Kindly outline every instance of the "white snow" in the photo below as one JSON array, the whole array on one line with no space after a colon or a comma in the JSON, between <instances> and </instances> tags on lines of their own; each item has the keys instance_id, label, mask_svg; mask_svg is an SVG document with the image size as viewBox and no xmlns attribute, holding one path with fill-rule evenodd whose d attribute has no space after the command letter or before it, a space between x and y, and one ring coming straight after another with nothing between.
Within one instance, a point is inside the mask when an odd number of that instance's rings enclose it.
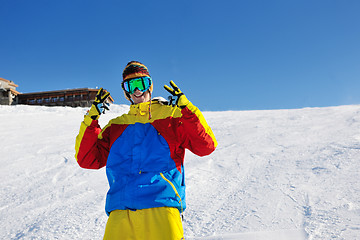
<instances>
[{"instance_id":1,"label":"white snow","mask_svg":"<svg viewBox=\"0 0 360 240\"><path fill-rule=\"evenodd\" d=\"M186 239L238 239L242 240L325 239L360 239L360 105L348 106L286 110L208 112L204 114L220 145L212 155L200 158L187 151L185 162L187 193L187 208L183 222ZM74 143L80 124L87 109L77 108L14 106L0 106L0 187L0 239L102 239L107 217L104 211L105 196L108 188L105 170L87 170L79 168L74 157ZM110 111L101 117L100 123L103 127L110 119L128 111L128 105L112 105Z\"/></svg>"}]
</instances>

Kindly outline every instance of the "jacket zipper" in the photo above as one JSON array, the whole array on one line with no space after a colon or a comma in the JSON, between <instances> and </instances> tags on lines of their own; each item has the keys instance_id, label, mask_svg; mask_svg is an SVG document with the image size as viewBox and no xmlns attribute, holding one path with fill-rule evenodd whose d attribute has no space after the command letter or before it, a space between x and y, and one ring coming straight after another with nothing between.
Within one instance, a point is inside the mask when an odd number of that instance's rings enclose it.
<instances>
[{"instance_id":1,"label":"jacket zipper","mask_svg":"<svg viewBox=\"0 0 360 240\"><path fill-rule=\"evenodd\" d=\"M160 173L160 176L167 182L168 182L173 189L177 197L180 199L179 202L181 205L181 215L183 212L183 208L181 196L179 194L174 184L169 180L165 177L163 173Z\"/></svg>"}]
</instances>

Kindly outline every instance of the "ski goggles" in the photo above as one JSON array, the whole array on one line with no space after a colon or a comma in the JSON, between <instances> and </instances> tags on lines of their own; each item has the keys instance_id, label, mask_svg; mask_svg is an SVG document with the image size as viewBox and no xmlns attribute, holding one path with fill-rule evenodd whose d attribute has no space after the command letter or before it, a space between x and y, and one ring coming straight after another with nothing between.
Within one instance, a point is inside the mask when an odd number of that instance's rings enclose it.
<instances>
[{"instance_id":1,"label":"ski goggles","mask_svg":"<svg viewBox=\"0 0 360 240\"><path fill-rule=\"evenodd\" d=\"M152 84L152 80L151 77L138 77L140 78L136 78L124 81L122 84L122 88L129 94L133 94L137 88L139 91L144 92L148 90Z\"/></svg>"}]
</instances>

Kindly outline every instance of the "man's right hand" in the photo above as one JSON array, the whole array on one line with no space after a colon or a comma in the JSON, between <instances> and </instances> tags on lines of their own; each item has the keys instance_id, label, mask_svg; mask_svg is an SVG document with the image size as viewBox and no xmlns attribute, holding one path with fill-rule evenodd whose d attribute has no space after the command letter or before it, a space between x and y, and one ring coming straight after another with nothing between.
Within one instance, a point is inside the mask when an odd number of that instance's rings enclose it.
<instances>
[{"instance_id":1,"label":"man's right hand","mask_svg":"<svg viewBox=\"0 0 360 240\"><path fill-rule=\"evenodd\" d=\"M109 110L109 108L107 106L106 99L109 97L110 93L106 91L102 88L101 87L97 93L97 94L92 106L89 111L88 114L93 120L97 120L102 113L105 113L105 110Z\"/></svg>"}]
</instances>

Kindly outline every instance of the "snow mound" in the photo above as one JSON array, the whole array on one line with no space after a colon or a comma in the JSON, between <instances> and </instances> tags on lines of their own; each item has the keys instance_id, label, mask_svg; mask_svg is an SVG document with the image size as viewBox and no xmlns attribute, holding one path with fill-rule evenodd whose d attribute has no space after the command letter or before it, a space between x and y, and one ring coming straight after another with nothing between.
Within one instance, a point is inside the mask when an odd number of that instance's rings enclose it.
<instances>
[{"instance_id":1,"label":"snow mound","mask_svg":"<svg viewBox=\"0 0 360 240\"><path fill-rule=\"evenodd\" d=\"M184 215L184 231L187 239L278 239L357 239L360 234L360 173L359 169L360 153L360 105L322 108L311 108L288 110L205 112L205 116L220 145L212 155L200 158L187 151L185 161L188 207ZM107 217L104 211L105 197L108 187L104 169L98 170L87 170L79 168L74 157L74 145L79 126L87 109L83 108L17 106L0 106L0 122L1 126L0 145L0 220L1 224L0 239L102 239ZM127 105L112 105L111 110L101 117L99 125L104 126L111 119L129 110Z\"/></svg>"}]
</instances>

